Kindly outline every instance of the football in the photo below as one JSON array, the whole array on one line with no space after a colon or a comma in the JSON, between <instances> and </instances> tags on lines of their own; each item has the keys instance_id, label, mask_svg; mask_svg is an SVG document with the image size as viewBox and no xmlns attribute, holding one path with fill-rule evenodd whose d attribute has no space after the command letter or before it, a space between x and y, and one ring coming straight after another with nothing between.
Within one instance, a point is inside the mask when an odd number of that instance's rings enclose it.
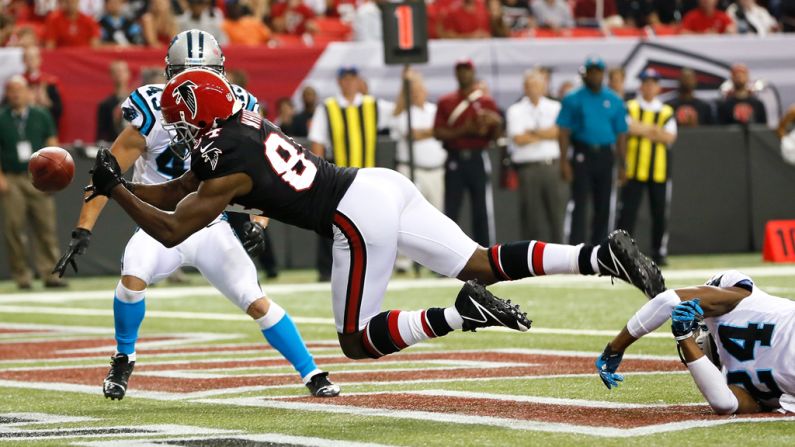
<instances>
[{"instance_id":1,"label":"football","mask_svg":"<svg viewBox=\"0 0 795 447\"><path fill-rule=\"evenodd\" d=\"M61 190L68 186L73 179L75 168L74 162L70 154L62 148L53 146L43 148L34 153L29 161L28 170L32 177L32 182L34 186L41 191L46 192L56 192Z\"/></svg>"}]
</instances>

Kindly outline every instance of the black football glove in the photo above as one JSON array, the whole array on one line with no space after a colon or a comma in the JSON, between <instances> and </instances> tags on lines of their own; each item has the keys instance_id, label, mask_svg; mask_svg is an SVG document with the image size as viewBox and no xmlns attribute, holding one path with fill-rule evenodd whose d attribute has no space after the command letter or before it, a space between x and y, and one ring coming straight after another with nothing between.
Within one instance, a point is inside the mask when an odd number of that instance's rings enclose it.
<instances>
[{"instance_id":1,"label":"black football glove","mask_svg":"<svg viewBox=\"0 0 795 447\"><path fill-rule=\"evenodd\" d=\"M116 186L120 184L131 190L131 185L122 177L122 173L119 165L116 159L110 151L105 149L100 149L97 154L94 167L90 172L92 176L92 184L84 189L93 193L84 200L87 202L99 195L104 195L110 197L111 192Z\"/></svg>"},{"instance_id":2,"label":"black football glove","mask_svg":"<svg viewBox=\"0 0 795 447\"><path fill-rule=\"evenodd\" d=\"M91 233L88 229L77 227L72 232L72 238L66 251L56 265L52 273L58 273L59 278L63 276L68 265L71 265L76 274L78 271L76 262L74 258L77 255L83 255L88 247L90 242Z\"/></svg>"},{"instance_id":3,"label":"black football glove","mask_svg":"<svg viewBox=\"0 0 795 447\"><path fill-rule=\"evenodd\" d=\"M266 248L265 230L263 226L257 222L247 221L243 223L242 228L241 240L245 249L250 256L255 257L259 256Z\"/></svg>"}]
</instances>

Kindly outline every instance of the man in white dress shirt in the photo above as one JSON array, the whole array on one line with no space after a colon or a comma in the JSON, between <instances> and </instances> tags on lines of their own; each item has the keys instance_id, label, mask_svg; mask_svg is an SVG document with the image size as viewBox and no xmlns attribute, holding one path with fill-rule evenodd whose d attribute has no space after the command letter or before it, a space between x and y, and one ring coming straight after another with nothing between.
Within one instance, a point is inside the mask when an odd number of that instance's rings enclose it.
<instances>
[{"instance_id":1,"label":"man in white dress shirt","mask_svg":"<svg viewBox=\"0 0 795 447\"><path fill-rule=\"evenodd\" d=\"M556 120L561 107L560 103L543 96L547 89L546 81L542 73L534 70L527 73L524 79L525 96L521 100L510 107L507 112L507 131L510 143L509 147L512 161L517 167L519 178L521 237L531 239L548 240L559 244L563 239L563 223L566 199L566 186L559 176L559 161L558 130Z\"/></svg>"},{"instance_id":2,"label":"man in white dress shirt","mask_svg":"<svg viewBox=\"0 0 795 447\"><path fill-rule=\"evenodd\" d=\"M433 127L437 106L433 103L427 101L427 91L420 73L413 71L409 71L405 74L411 83L411 113L413 141L414 169L414 181L423 196L436 208L443 211L444 207L444 164L448 155L439 141L433 137ZM407 142L408 134L408 127L405 106L402 100L405 93L401 90L394 113L394 117L391 126L392 137L397 140L396 169L408 177L410 176L410 161Z\"/></svg>"}]
</instances>

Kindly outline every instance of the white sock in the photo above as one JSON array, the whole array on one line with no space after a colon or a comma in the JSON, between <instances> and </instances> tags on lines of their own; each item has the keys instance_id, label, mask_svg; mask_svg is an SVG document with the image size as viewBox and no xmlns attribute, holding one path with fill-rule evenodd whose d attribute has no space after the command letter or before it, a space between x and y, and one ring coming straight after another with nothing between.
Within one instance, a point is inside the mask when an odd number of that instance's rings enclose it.
<instances>
[{"instance_id":1,"label":"white sock","mask_svg":"<svg viewBox=\"0 0 795 447\"><path fill-rule=\"evenodd\" d=\"M578 257L580 252L581 246L576 246L547 243L543 245L543 252L542 259L544 275L562 274L579 274ZM528 257L532 257L533 247L531 244L531 249L529 250ZM533 270L534 275L538 276L543 273ZM532 260L529 260L530 267L533 267Z\"/></svg>"},{"instance_id":2,"label":"white sock","mask_svg":"<svg viewBox=\"0 0 795 447\"><path fill-rule=\"evenodd\" d=\"M463 326L463 319L460 314L454 306L444 308L444 313L445 319L448 325L454 330L461 330Z\"/></svg>"},{"instance_id":3,"label":"white sock","mask_svg":"<svg viewBox=\"0 0 795 447\"><path fill-rule=\"evenodd\" d=\"M270 300L269 308L266 315L254 321L260 326L261 330L267 330L275 325L286 315L286 311L280 306L276 303Z\"/></svg>"},{"instance_id":4,"label":"white sock","mask_svg":"<svg viewBox=\"0 0 795 447\"><path fill-rule=\"evenodd\" d=\"M136 361L136 353L134 352L130 354L127 354L129 363L130 362L132 362ZM120 354L117 350L114 355L114 357L119 354Z\"/></svg>"},{"instance_id":5,"label":"white sock","mask_svg":"<svg viewBox=\"0 0 795 447\"><path fill-rule=\"evenodd\" d=\"M600 269L599 267L597 254L599 249L600 249L600 245L596 245L591 253L591 257L590 261L593 269L598 274L600 273Z\"/></svg>"}]
</instances>

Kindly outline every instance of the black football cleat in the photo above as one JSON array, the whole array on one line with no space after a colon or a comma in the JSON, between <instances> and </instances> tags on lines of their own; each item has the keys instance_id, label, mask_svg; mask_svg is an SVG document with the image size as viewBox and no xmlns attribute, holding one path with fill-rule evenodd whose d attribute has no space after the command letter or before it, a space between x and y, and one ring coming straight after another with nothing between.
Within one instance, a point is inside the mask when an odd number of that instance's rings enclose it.
<instances>
[{"instance_id":1,"label":"black football cleat","mask_svg":"<svg viewBox=\"0 0 795 447\"><path fill-rule=\"evenodd\" d=\"M502 326L523 332L530 329L532 321L527 318L527 314L522 312L518 305L511 304L510 300L505 301L494 296L482 285L475 281L471 280L466 282L456 298L455 307L463 319L463 330L473 332L478 328L497 326Z\"/></svg>"},{"instance_id":2,"label":"black football cleat","mask_svg":"<svg viewBox=\"0 0 795 447\"><path fill-rule=\"evenodd\" d=\"M129 378L134 368L135 361L131 362L126 354L118 353L111 357L111 366L107 376L103 383L103 393L105 397L114 400L119 400L123 399L126 393Z\"/></svg>"},{"instance_id":3,"label":"black football cleat","mask_svg":"<svg viewBox=\"0 0 795 447\"><path fill-rule=\"evenodd\" d=\"M320 372L320 373L313 375L308 383L306 383L306 386L314 397L319 397L323 398L328 397L337 397L340 393L340 387L330 381L328 377L329 373L327 372Z\"/></svg>"},{"instance_id":4,"label":"black football cleat","mask_svg":"<svg viewBox=\"0 0 795 447\"><path fill-rule=\"evenodd\" d=\"M609 235L606 243L602 243L597 254L597 258L600 270L600 274L618 278L638 288L650 299L666 290L664 278L658 266L640 251L635 242L625 230L616 230Z\"/></svg>"}]
</instances>

